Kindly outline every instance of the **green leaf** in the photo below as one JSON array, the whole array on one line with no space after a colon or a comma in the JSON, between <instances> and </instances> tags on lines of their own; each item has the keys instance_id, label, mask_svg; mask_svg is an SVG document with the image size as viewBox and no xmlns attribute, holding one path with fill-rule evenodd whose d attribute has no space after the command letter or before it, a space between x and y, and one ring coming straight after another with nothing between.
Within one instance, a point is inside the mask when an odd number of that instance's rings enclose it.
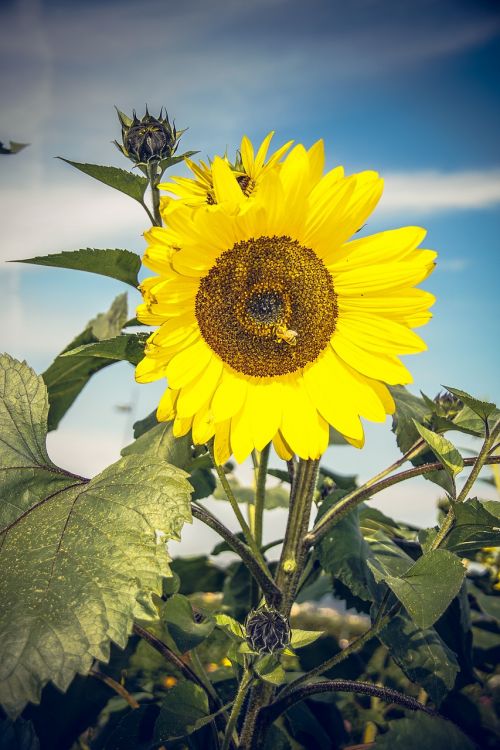
<instances>
[{"instance_id":1,"label":"green leaf","mask_svg":"<svg viewBox=\"0 0 500 750\"><path fill-rule=\"evenodd\" d=\"M197 459L193 459L191 434L177 438L172 434L173 422L166 422L158 423L155 416L154 421L150 418L149 422L135 423L134 427L140 433L136 440L121 451L122 455L140 454L145 453L156 455L176 466L184 469L190 473L190 482L193 488L192 500L197 500L211 495L215 488L215 478L211 469L203 468L195 468ZM149 424L154 425L143 432L143 428Z\"/></svg>"},{"instance_id":2,"label":"green leaf","mask_svg":"<svg viewBox=\"0 0 500 750\"><path fill-rule=\"evenodd\" d=\"M148 185L148 180L144 177L115 167L81 163L76 162L60 157L56 157L67 163L84 173L105 184L133 198L143 205L144 195Z\"/></svg>"},{"instance_id":3,"label":"green leaf","mask_svg":"<svg viewBox=\"0 0 500 750\"><path fill-rule=\"evenodd\" d=\"M479 400L462 390L445 386L444 386L447 390L457 397L485 422L487 421L489 416L496 410L496 405L492 403Z\"/></svg>"},{"instance_id":4,"label":"green leaf","mask_svg":"<svg viewBox=\"0 0 500 750\"><path fill-rule=\"evenodd\" d=\"M162 422L145 432L139 435L134 442L123 448L121 452L122 456L130 455L143 454L154 455L180 468L187 470L190 464L192 456L191 443L189 435L177 438L173 435L173 422Z\"/></svg>"},{"instance_id":5,"label":"green leaf","mask_svg":"<svg viewBox=\"0 0 500 750\"><path fill-rule=\"evenodd\" d=\"M149 618L156 614L151 594L161 595L163 578L169 571L165 541L177 538L184 523L191 520L190 489L185 473L156 458L130 456L120 460L89 481L57 468L49 459L45 446L48 401L43 381L26 365L5 356L0 358L0 418L1 422L0 463L0 492L3 524L0 564L4 573L0 582L2 609L0 616L0 701L9 715L16 716L28 701L38 702L43 685L51 679L59 689L66 690L76 672L85 673L95 659L108 660L110 639L124 647L135 617Z\"/></svg>"},{"instance_id":6,"label":"green leaf","mask_svg":"<svg viewBox=\"0 0 500 750\"><path fill-rule=\"evenodd\" d=\"M486 594L477 586L470 582L468 582L469 584L468 588L476 600L482 612L491 617L499 621L500 621L500 593L496 593Z\"/></svg>"},{"instance_id":7,"label":"green leaf","mask_svg":"<svg viewBox=\"0 0 500 750\"><path fill-rule=\"evenodd\" d=\"M61 355L82 345L94 343L118 334L127 318L127 303L126 294L120 294L113 302L108 312L99 314L96 318L90 321L84 331L75 338L56 358L46 371L42 375L48 390L50 406L48 421L48 429L52 430L56 428L64 415L73 403L93 374L114 363L110 358L89 356L76 358L72 360Z\"/></svg>"},{"instance_id":8,"label":"green leaf","mask_svg":"<svg viewBox=\"0 0 500 750\"><path fill-rule=\"evenodd\" d=\"M408 717L389 722L389 731L383 735L378 737L374 746L374 750L395 750L400 748L406 750L422 750L422 742L430 750L475 750L475 746L459 728L451 722L437 716L431 716L422 712L417 712Z\"/></svg>"},{"instance_id":9,"label":"green leaf","mask_svg":"<svg viewBox=\"0 0 500 750\"><path fill-rule=\"evenodd\" d=\"M285 672L279 661L278 657L272 654L263 657L257 660L254 665L254 668L256 672L261 678L263 680L274 685L280 685L284 683L286 677Z\"/></svg>"},{"instance_id":10,"label":"green leaf","mask_svg":"<svg viewBox=\"0 0 500 750\"><path fill-rule=\"evenodd\" d=\"M377 582L385 581L389 576L393 576L397 577L404 576L414 563L413 559L402 550L388 537L383 532L377 531L367 539L371 553L367 561L368 566L372 572Z\"/></svg>"},{"instance_id":11,"label":"green leaf","mask_svg":"<svg viewBox=\"0 0 500 750\"><path fill-rule=\"evenodd\" d=\"M423 629L430 626L441 616L460 589L466 571L459 559L449 551L442 549L436 549L429 552L421 557L405 574L400 577L389 575L383 578L402 603L416 624Z\"/></svg>"},{"instance_id":12,"label":"green leaf","mask_svg":"<svg viewBox=\"0 0 500 750\"><path fill-rule=\"evenodd\" d=\"M169 690L160 707L160 713L156 722L154 732L155 745L176 738L180 738L192 733L205 724L203 720L207 718L209 712L208 699L206 693L200 686L188 681L182 681Z\"/></svg>"},{"instance_id":13,"label":"green leaf","mask_svg":"<svg viewBox=\"0 0 500 750\"><path fill-rule=\"evenodd\" d=\"M62 354L63 357L98 357L108 359L114 361L127 361L135 366L144 358L144 347L149 334L139 333L136 334L121 334L115 337L93 343L81 345Z\"/></svg>"},{"instance_id":14,"label":"green leaf","mask_svg":"<svg viewBox=\"0 0 500 750\"><path fill-rule=\"evenodd\" d=\"M211 617L205 617L201 622L197 622L194 618L193 610L188 599L180 594L175 594L168 599L163 608L162 613L162 618L167 625L170 634L180 652L183 653L195 648L207 638L212 632L215 626L215 620Z\"/></svg>"},{"instance_id":15,"label":"green leaf","mask_svg":"<svg viewBox=\"0 0 500 750\"><path fill-rule=\"evenodd\" d=\"M136 253L122 249L99 249L86 248L75 251L64 251L60 253L53 254L15 261L16 262L84 271L113 278L137 288L139 283L138 275L141 265L141 258Z\"/></svg>"},{"instance_id":16,"label":"green leaf","mask_svg":"<svg viewBox=\"0 0 500 750\"><path fill-rule=\"evenodd\" d=\"M396 411L393 418L393 428L398 446L403 454L407 452L421 436L414 423L422 424L429 422L432 416L432 412L424 400L411 394L404 386L393 386L389 388L394 398L396 406ZM452 495L454 490L453 483L448 473L444 470L424 473L424 478L439 485L445 489L448 494ZM419 455L410 462L415 466L436 461L437 459L433 451L428 451Z\"/></svg>"},{"instance_id":17,"label":"green leaf","mask_svg":"<svg viewBox=\"0 0 500 750\"><path fill-rule=\"evenodd\" d=\"M214 615L214 619L217 627L223 630L232 638L240 641L246 639L246 633L243 625L228 615L222 613Z\"/></svg>"},{"instance_id":18,"label":"green leaf","mask_svg":"<svg viewBox=\"0 0 500 750\"><path fill-rule=\"evenodd\" d=\"M500 519L489 511L484 504L476 499L472 499L462 503L453 503L455 519L454 525L441 546L458 554L467 555L487 546L500 546ZM496 506L500 506L499 502L492 501Z\"/></svg>"},{"instance_id":19,"label":"green leaf","mask_svg":"<svg viewBox=\"0 0 500 750\"><path fill-rule=\"evenodd\" d=\"M458 474L463 470L464 466L463 458L453 444L443 436L429 430L425 427L414 420L415 426L418 432L449 472L451 476L455 477Z\"/></svg>"},{"instance_id":20,"label":"green leaf","mask_svg":"<svg viewBox=\"0 0 500 750\"><path fill-rule=\"evenodd\" d=\"M291 629L291 639L290 644L293 649L299 649L308 645L314 642L323 635L324 635L324 631L311 631L296 629Z\"/></svg>"},{"instance_id":21,"label":"green leaf","mask_svg":"<svg viewBox=\"0 0 500 750\"><path fill-rule=\"evenodd\" d=\"M423 399L415 396L408 391L404 386L393 386L389 388L396 404L396 410L393 419L393 430L395 433L398 446L403 454L408 451L419 438L420 436L415 424L416 422L420 424L429 419L431 415L431 411Z\"/></svg>"},{"instance_id":22,"label":"green leaf","mask_svg":"<svg viewBox=\"0 0 500 750\"><path fill-rule=\"evenodd\" d=\"M356 508L331 528L321 541L317 549L319 562L324 571L336 577L344 584L357 596L365 600L371 600L371 592L370 587L372 579L371 573L367 566L367 561L371 554L369 546L363 537L359 524L359 508ZM327 509L333 505L345 495L345 491L334 491L322 505L318 516L318 520Z\"/></svg>"},{"instance_id":23,"label":"green leaf","mask_svg":"<svg viewBox=\"0 0 500 750\"><path fill-rule=\"evenodd\" d=\"M424 688L433 702L438 705L449 691L453 688L459 669L455 654L445 643L434 628L419 629L409 616L403 613L393 618L381 632L378 637L387 648L391 656L409 679Z\"/></svg>"}]
</instances>

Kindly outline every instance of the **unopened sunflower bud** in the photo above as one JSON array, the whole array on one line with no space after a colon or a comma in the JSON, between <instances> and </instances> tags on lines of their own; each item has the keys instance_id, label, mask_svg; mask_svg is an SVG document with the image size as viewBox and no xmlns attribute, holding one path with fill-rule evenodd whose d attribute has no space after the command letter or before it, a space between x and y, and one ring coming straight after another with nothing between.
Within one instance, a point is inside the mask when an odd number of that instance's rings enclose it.
<instances>
[{"instance_id":1,"label":"unopened sunflower bud","mask_svg":"<svg viewBox=\"0 0 500 750\"><path fill-rule=\"evenodd\" d=\"M120 151L128 158L135 163L144 165L152 161L158 161L171 157L175 151L182 132L177 131L174 124L170 124L167 113L163 118L163 108L157 118L153 117L146 108L146 114L139 120L134 112L132 119L118 110L118 115L122 128L122 144L115 142Z\"/></svg>"},{"instance_id":2,"label":"unopened sunflower bud","mask_svg":"<svg viewBox=\"0 0 500 750\"><path fill-rule=\"evenodd\" d=\"M288 646L290 642L290 627L287 618L275 609L262 608L250 612L247 618L246 623L247 642L252 650L261 653L273 653L282 650Z\"/></svg>"},{"instance_id":3,"label":"unopened sunflower bud","mask_svg":"<svg viewBox=\"0 0 500 750\"><path fill-rule=\"evenodd\" d=\"M436 394L434 400L436 407L436 411L438 415L452 420L462 409L464 405L462 401L455 395L447 391Z\"/></svg>"}]
</instances>

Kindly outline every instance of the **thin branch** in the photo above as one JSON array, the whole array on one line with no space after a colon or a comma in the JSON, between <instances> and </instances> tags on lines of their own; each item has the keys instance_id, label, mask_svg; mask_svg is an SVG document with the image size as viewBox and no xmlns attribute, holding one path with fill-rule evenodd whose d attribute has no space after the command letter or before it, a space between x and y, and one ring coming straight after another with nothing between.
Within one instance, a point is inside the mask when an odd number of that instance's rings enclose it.
<instances>
[{"instance_id":1,"label":"thin branch","mask_svg":"<svg viewBox=\"0 0 500 750\"><path fill-rule=\"evenodd\" d=\"M245 544L205 508L193 502L192 507L192 512L194 516L218 533L227 543L245 564L265 594L275 602L281 598L281 591L276 585L267 568L263 568L256 560L250 548Z\"/></svg>"},{"instance_id":2,"label":"thin branch","mask_svg":"<svg viewBox=\"0 0 500 750\"><path fill-rule=\"evenodd\" d=\"M262 546L263 517L266 489L267 470L268 466L271 443L265 446L258 457L256 485L255 510L255 535L256 543L259 548Z\"/></svg>"},{"instance_id":3,"label":"thin branch","mask_svg":"<svg viewBox=\"0 0 500 750\"><path fill-rule=\"evenodd\" d=\"M132 709L137 709L141 706L136 699L119 683L115 680L97 669L92 668L88 674L104 683L125 700Z\"/></svg>"},{"instance_id":4,"label":"thin branch","mask_svg":"<svg viewBox=\"0 0 500 750\"><path fill-rule=\"evenodd\" d=\"M338 679L334 680L325 680L304 686L283 697L278 697L272 704L260 710L259 719L268 725L274 721L283 713L295 704L315 694L329 692L342 692L355 693L375 697L387 703L395 703L413 711L421 711L430 715L437 715L437 712L424 705L414 698L392 689L360 681Z\"/></svg>"},{"instance_id":5,"label":"thin branch","mask_svg":"<svg viewBox=\"0 0 500 750\"><path fill-rule=\"evenodd\" d=\"M170 663L183 674L184 677L194 682L204 689L205 693L207 691L202 681L189 666L162 641L150 632L135 622L133 628L133 632L144 640L156 650Z\"/></svg>"},{"instance_id":6,"label":"thin branch","mask_svg":"<svg viewBox=\"0 0 500 750\"><path fill-rule=\"evenodd\" d=\"M444 465L440 462L433 462L408 469L369 486L360 487L347 495L325 514L312 530L305 538L306 545L309 547L314 545L327 533L330 528L367 497L371 496L395 484L423 474L444 469ZM485 464L500 464L500 456L490 456L485 459ZM473 466L476 460L475 458L464 459L464 466Z\"/></svg>"}]
</instances>

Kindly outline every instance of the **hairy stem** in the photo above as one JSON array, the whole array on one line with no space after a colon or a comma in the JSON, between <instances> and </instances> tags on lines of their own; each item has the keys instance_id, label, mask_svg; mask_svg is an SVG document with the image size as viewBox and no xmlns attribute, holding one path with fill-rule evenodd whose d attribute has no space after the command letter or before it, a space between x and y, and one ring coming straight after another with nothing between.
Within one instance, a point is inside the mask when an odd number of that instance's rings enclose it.
<instances>
[{"instance_id":1,"label":"hairy stem","mask_svg":"<svg viewBox=\"0 0 500 750\"><path fill-rule=\"evenodd\" d=\"M476 458L472 459L473 468L468 478L464 484L455 502L464 502L467 498L470 490L474 484L481 470L489 458L497 458L489 455L494 449L496 439L500 430L500 422L495 425L491 432L487 431L487 435L480 452ZM453 504L451 505L444 521L431 546L432 550L436 549L443 543L453 526L455 519Z\"/></svg>"},{"instance_id":2,"label":"hairy stem","mask_svg":"<svg viewBox=\"0 0 500 750\"><path fill-rule=\"evenodd\" d=\"M421 703L414 698L394 690L369 683L358 681L336 679L338 680L326 680L304 686L282 697L278 697L273 703L260 711L263 725L268 726L293 705L314 694L329 692L347 692L373 696L385 702L395 703L411 710L419 711L436 716L436 712ZM254 742L249 748L256 750L258 745Z\"/></svg>"},{"instance_id":3,"label":"hairy stem","mask_svg":"<svg viewBox=\"0 0 500 750\"><path fill-rule=\"evenodd\" d=\"M246 668L239 686L226 727L224 738L221 750L228 750L233 739L237 746L238 740L236 729L237 721L240 714L248 691L253 680L253 673L248 669Z\"/></svg>"},{"instance_id":4,"label":"hairy stem","mask_svg":"<svg viewBox=\"0 0 500 750\"><path fill-rule=\"evenodd\" d=\"M256 472L257 476L256 483L255 510L255 538L257 546L260 548L262 547L263 523L263 517L265 498L267 471L271 444L269 443L260 453L257 458L257 463Z\"/></svg>"},{"instance_id":5,"label":"hairy stem","mask_svg":"<svg viewBox=\"0 0 500 750\"><path fill-rule=\"evenodd\" d=\"M267 567L262 566L256 559L251 549L245 544L212 514L205 508L195 502L192 505L192 510L193 516L218 533L227 543L245 564L256 581L263 591L267 600L268 598L274 602L280 599L281 593L274 581Z\"/></svg>"},{"instance_id":6,"label":"hairy stem","mask_svg":"<svg viewBox=\"0 0 500 750\"><path fill-rule=\"evenodd\" d=\"M389 487L406 480L430 472L444 469L444 465L440 462L433 462L408 469L369 486L364 485L348 494L326 513L307 536L305 542L308 547L315 545L328 531L334 525L368 496L372 496ZM500 464L500 456L488 455L483 464ZM477 462L475 458L464 459L464 466L472 466Z\"/></svg>"},{"instance_id":7,"label":"hairy stem","mask_svg":"<svg viewBox=\"0 0 500 750\"><path fill-rule=\"evenodd\" d=\"M160 213L160 193L158 187L159 180L158 169L158 163L155 159L148 162L147 169L148 176L151 193L152 204L154 223L155 226L162 226L162 221Z\"/></svg>"},{"instance_id":8,"label":"hairy stem","mask_svg":"<svg viewBox=\"0 0 500 750\"><path fill-rule=\"evenodd\" d=\"M216 463L212 440L208 445L209 452L215 469L224 491L243 532L247 545L252 551L261 567L269 573L266 562L260 550L242 513L238 503L232 491L223 468Z\"/></svg>"}]
</instances>

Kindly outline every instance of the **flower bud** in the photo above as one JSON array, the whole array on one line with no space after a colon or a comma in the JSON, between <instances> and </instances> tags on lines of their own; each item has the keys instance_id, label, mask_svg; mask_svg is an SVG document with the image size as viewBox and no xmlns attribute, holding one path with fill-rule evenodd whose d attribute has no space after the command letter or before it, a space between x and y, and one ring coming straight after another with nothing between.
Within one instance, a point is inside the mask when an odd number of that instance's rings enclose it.
<instances>
[{"instance_id":1,"label":"flower bud","mask_svg":"<svg viewBox=\"0 0 500 750\"><path fill-rule=\"evenodd\" d=\"M246 623L247 642L252 650L261 653L273 653L282 650L287 647L290 642L290 628L289 623L286 617L274 609L260 608L249 613Z\"/></svg>"},{"instance_id":2,"label":"flower bud","mask_svg":"<svg viewBox=\"0 0 500 750\"><path fill-rule=\"evenodd\" d=\"M434 400L436 407L436 412L438 416L445 417L452 420L462 409L464 405L462 401L455 395L447 391L436 394Z\"/></svg>"},{"instance_id":3,"label":"flower bud","mask_svg":"<svg viewBox=\"0 0 500 750\"><path fill-rule=\"evenodd\" d=\"M176 150L181 133L176 131L175 124L170 124L167 113L163 118L163 108L157 118L153 117L146 108L146 114L139 120L135 112L132 119L118 110L118 115L122 128L122 145L115 141L116 145L125 156L137 164L145 165L152 161L158 161L171 157Z\"/></svg>"}]
</instances>

